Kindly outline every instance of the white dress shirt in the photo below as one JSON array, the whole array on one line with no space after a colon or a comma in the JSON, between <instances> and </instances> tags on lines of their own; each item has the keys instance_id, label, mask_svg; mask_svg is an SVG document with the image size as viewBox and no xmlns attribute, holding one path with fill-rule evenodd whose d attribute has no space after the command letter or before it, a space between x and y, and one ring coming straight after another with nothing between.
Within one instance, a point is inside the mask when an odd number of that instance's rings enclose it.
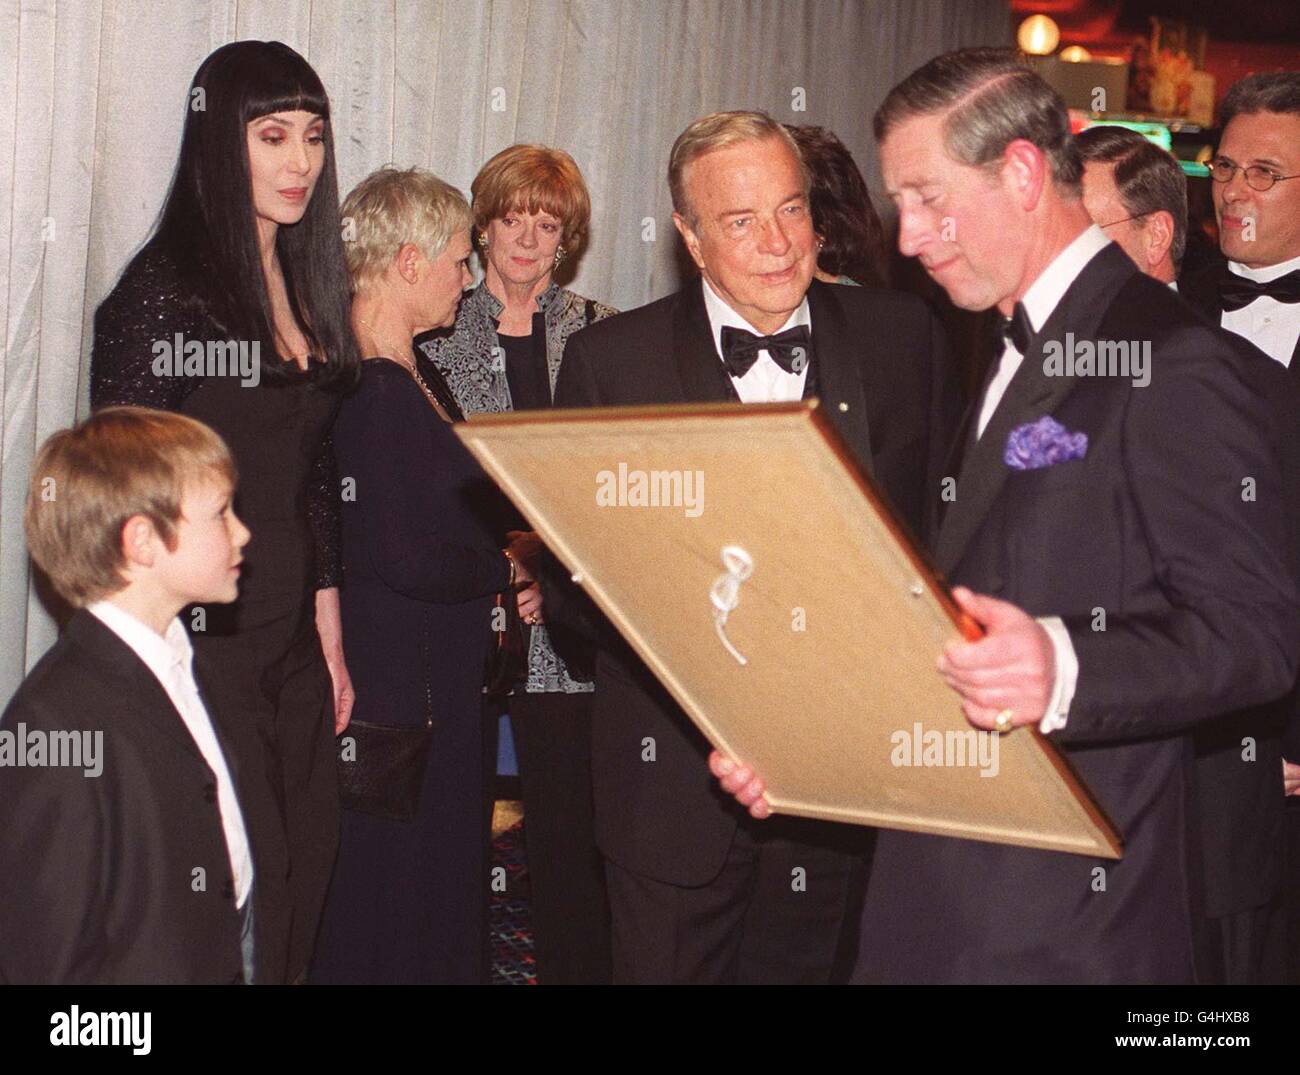
<instances>
[{"instance_id":1,"label":"white dress shirt","mask_svg":"<svg viewBox=\"0 0 1300 1075\"><path fill-rule=\"evenodd\" d=\"M1034 332L1039 332L1077 277L1099 252L1111 242L1094 223L1079 234L1048 266L1029 288L1021 301ZM1063 728L1066 724L1070 704L1076 690L1079 669L1077 655L1061 617L1038 617L1052 642L1054 654L1055 678L1053 692L1039 726L1044 734ZM982 404L978 426L978 436L982 435L1025 356L1008 340L1000 358L997 372L990 383Z\"/></svg>"},{"instance_id":2,"label":"white dress shirt","mask_svg":"<svg viewBox=\"0 0 1300 1075\"><path fill-rule=\"evenodd\" d=\"M1093 224L1080 233L1048 266L1029 288L1021 301L1034 332L1039 332L1071 285L1086 266L1110 241L1100 227ZM1025 356L1008 340L1000 358L997 372L990 383L980 411L977 435L981 436Z\"/></svg>"},{"instance_id":3,"label":"white dress shirt","mask_svg":"<svg viewBox=\"0 0 1300 1075\"><path fill-rule=\"evenodd\" d=\"M742 378L732 377L731 381L741 401L746 403L798 401L802 398L809 368L807 363L798 373L790 373L781 368L765 349L758 352L758 359ZM716 350L720 361L722 357L721 335L724 327L739 328L759 336L774 335L778 333L764 333L733 311L725 301L718 296L706 279L702 277L701 283ZM782 332L797 326L808 326L811 332L811 317L806 295L799 306L777 332Z\"/></svg>"},{"instance_id":4,"label":"white dress shirt","mask_svg":"<svg viewBox=\"0 0 1300 1075\"><path fill-rule=\"evenodd\" d=\"M163 636L109 601L99 601L87 609L134 651L160 682L216 780L220 815L235 887L237 907L243 908L253 881L253 868L247 835L235 788L210 718L199 694L193 674L193 650L187 634L179 618L174 618Z\"/></svg>"},{"instance_id":5,"label":"white dress shirt","mask_svg":"<svg viewBox=\"0 0 1300 1075\"><path fill-rule=\"evenodd\" d=\"M1284 366L1289 367L1300 332L1300 303L1283 303L1269 296L1261 296L1247 305L1236 310L1223 312L1221 320L1222 327L1248 340ZM1228 268L1232 273L1259 283L1267 283L1300 268L1300 256L1265 268L1253 269L1239 263L1228 261Z\"/></svg>"}]
</instances>

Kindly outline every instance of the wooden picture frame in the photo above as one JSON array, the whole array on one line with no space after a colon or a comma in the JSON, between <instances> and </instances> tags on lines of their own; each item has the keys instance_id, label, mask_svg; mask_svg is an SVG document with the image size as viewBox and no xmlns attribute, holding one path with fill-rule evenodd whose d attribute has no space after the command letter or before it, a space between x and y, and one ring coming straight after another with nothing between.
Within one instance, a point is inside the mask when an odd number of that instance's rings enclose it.
<instances>
[{"instance_id":1,"label":"wooden picture frame","mask_svg":"<svg viewBox=\"0 0 1300 1075\"><path fill-rule=\"evenodd\" d=\"M1063 757L1033 726L1000 735L973 730L934 666L944 644L961 631L972 633L931 564L813 400L784 404L700 404L479 415L455 427L462 440L710 742L762 774L775 812L1111 858L1120 857L1120 838Z\"/></svg>"}]
</instances>

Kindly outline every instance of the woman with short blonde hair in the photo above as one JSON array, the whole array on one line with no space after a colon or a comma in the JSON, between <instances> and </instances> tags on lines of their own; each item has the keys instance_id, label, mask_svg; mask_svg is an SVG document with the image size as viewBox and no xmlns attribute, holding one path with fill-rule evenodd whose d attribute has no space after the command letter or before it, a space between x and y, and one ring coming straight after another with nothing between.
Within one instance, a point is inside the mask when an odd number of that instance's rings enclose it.
<instances>
[{"instance_id":1,"label":"woman with short blonde hair","mask_svg":"<svg viewBox=\"0 0 1300 1075\"><path fill-rule=\"evenodd\" d=\"M404 243L414 244L432 261L447 247L457 232L466 231L471 227L471 215L463 194L438 177L416 168L405 170L385 167L364 178L348 196L341 208L346 259L354 290L364 290L389 266Z\"/></svg>"},{"instance_id":2,"label":"woman with short blonde hair","mask_svg":"<svg viewBox=\"0 0 1300 1075\"><path fill-rule=\"evenodd\" d=\"M344 807L340 847L312 979L332 983L470 983L483 981L486 963L488 842L482 692L496 596L530 580L526 560L500 548L500 535L487 520L501 515L494 488L452 431L457 405L434 370L421 370L414 359L413 336L452 324L468 274L471 216L463 195L424 170L384 168L365 179L346 197L342 210L353 289L352 322L363 360L359 388L345 401L334 428L335 453L344 482L342 616L357 693L356 710L338 760ZM534 587L519 603L531 612L541 607Z\"/></svg>"}]
</instances>

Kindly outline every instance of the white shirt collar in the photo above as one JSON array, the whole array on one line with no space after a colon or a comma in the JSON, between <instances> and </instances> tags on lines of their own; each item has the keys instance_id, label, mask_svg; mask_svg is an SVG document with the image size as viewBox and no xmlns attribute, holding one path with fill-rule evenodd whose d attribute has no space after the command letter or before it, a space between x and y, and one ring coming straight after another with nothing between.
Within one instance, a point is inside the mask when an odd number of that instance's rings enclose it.
<instances>
[{"instance_id":1,"label":"white shirt collar","mask_svg":"<svg viewBox=\"0 0 1300 1075\"><path fill-rule=\"evenodd\" d=\"M1270 282L1300 268L1300 256L1276 264L1256 269L1248 267L1240 263L1229 261L1228 266L1230 271L1235 274L1259 283L1265 283Z\"/></svg>"},{"instance_id":2,"label":"white shirt collar","mask_svg":"<svg viewBox=\"0 0 1300 1075\"><path fill-rule=\"evenodd\" d=\"M1097 254L1111 242L1097 224L1091 224L1060 252L1028 289L1021 301L1035 333L1039 332L1062 298L1078 276Z\"/></svg>"},{"instance_id":3,"label":"white shirt collar","mask_svg":"<svg viewBox=\"0 0 1300 1075\"><path fill-rule=\"evenodd\" d=\"M760 336L766 335L734 311L714 290L708 280L701 276L701 280L707 313L710 321L715 348L720 360L722 356L721 337L723 327L740 328ZM802 325L811 327L811 317L806 293L801 303L793 312L778 332Z\"/></svg>"},{"instance_id":4,"label":"white shirt collar","mask_svg":"<svg viewBox=\"0 0 1300 1075\"><path fill-rule=\"evenodd\" d=\"M190 671L192 658L192 646L179 617L173 618L164 635L159 635L151 628L110 601L104 600L89 605L87 609L134 651L164 685L178 665L182 671Z\"/></svg>"}]
</instances>

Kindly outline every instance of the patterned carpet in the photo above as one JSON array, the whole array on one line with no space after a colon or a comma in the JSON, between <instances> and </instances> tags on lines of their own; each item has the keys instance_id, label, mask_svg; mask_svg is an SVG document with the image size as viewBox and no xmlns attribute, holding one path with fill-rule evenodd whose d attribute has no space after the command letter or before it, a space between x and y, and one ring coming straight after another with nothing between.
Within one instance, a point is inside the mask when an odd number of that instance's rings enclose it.
<instances>
[{"instance_id":1,"label":"patterned carpet","mask_svg":"<svg viewBox=\"0 0 1300 1075\"><path fill-rule=\"evenodd\" d=\"M496 868L504 867L504 891L496 891L500 886L498 881L493 887L490 911L490 939L492 954L492 985L535 985L536 979L529 909L529 885L524 843L522 812L514 803L498 802L493 827L493 879L501 878Z\"/></svg>"}]
</instances>

